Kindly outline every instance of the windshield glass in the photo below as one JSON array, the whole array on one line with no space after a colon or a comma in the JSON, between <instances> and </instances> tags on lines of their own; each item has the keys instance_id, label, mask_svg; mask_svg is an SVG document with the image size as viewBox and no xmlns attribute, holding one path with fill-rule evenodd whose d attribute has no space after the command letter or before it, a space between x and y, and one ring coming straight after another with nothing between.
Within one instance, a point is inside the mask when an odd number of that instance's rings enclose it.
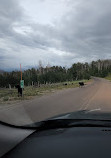
<instances>
[{"instance_id":1,"label":"windshield glass","mask_svg":"<svg viewBox=\"0 0 111 158\"><path fill-rule=\"evenodd\" d=\"M48 119L54 118L56 115L59 120L61 117L67 120L69 116L73 119L92 119L111 120L111 75L111 24L111 1L109 0L33 0L1 0L0 3L0 121L14 125L27 125L39 122Z\"/></svg>"}]
</instances>

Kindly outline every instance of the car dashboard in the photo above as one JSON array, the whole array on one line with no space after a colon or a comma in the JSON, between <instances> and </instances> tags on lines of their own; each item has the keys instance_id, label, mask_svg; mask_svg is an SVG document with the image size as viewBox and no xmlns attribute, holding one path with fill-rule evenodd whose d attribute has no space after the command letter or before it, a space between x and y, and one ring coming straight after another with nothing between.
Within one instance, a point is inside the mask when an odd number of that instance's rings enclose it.
<instances>
[{"instance_id":1,"label":"car dashboard","mask_svg":"<svg viewBox=\"0 0 111 158\"><path fill-rule=\"evenodd\" d=\"M58 158L85 158L104 158L111 157L111 128L101 127L73 127L69 128L62 128L39 131L32 132L32 134L27 137L23 140L10 151L3 156L3 158L51 158L49 157Z\"/></svg>"}]
</instances>

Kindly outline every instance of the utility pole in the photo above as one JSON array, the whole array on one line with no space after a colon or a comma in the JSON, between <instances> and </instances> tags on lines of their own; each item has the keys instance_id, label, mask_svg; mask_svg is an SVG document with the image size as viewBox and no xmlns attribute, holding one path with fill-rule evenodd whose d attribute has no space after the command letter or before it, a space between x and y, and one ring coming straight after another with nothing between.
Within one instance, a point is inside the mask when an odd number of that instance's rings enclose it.
<instances>
[{"instance_id":1,"label":"utility pole","mask_svg":"<svg viewBox=\"0 0 111 158\"><path fill-rule=\"evenodd\" d=\"M21 77L21 81L22 79L22 70L21 65L20 63L20 67Z\"/></svg>"}]
</instances>

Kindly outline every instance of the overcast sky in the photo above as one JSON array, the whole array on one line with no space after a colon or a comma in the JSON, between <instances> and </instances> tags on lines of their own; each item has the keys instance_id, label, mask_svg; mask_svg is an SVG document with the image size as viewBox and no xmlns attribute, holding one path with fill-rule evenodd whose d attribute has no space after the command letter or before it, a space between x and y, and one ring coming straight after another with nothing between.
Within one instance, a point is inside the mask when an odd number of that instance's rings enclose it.
<instances>
[{"instance_id":1,"label":"overcast sky","mask_svg":"<svg viewBox=\"0 0 111 158\"><path fill-rule=\"evenodd\" d=\"M69 66L73 63L78 62L89 62L93 60L99 59L106 59L111 58L111 0L0 0L0 69L10 70L11 69L18 69L21 62L23 68L33 67L38 66L39 60L41 60L44 66L50 63L50 65L54 65Z\"/></svg>"}]
</instances>

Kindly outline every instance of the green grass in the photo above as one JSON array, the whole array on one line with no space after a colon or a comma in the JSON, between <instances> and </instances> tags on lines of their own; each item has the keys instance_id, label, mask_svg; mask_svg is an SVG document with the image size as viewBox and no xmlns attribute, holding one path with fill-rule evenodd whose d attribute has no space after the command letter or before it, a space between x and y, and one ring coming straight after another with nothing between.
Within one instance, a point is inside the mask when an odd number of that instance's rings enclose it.
<instances>
[{"instance_id":1,"label":"green grass","mask_svg":"<svg viewBox=\"0 0 111 158\"><path fill-rule=\"evenodd\" d=\"M111 74L109 74L109 75L104 78L111 81Z\"/></svg>"},{"instance_id":2,"label":"green grass","mask_svg":"<svg viewBox=\"0 0 111 158\"><path fill-rule=\"evenodd\" d=\"M12 101L20 100L29 99L33 98L35 96L39 96L44 94L56 92L54 91L59 90L70 88L78 87L78 82L80 81L73 81L71 82L66 82L58 83L47 85L43 85L40 87L35 87L29 86L24 88L23 94L23 98L19 97L18 98L17 89L11 89L11 90L7 88L8 89L4 88L1 88L0 91L0 103L5 103L3 102L7 103L5 102L10 103ZM87 80L81 80L86 83L87 82L89 81ZM67 83L67 85L63 85L66 83Z\"/></svg>"}]
</instances>

